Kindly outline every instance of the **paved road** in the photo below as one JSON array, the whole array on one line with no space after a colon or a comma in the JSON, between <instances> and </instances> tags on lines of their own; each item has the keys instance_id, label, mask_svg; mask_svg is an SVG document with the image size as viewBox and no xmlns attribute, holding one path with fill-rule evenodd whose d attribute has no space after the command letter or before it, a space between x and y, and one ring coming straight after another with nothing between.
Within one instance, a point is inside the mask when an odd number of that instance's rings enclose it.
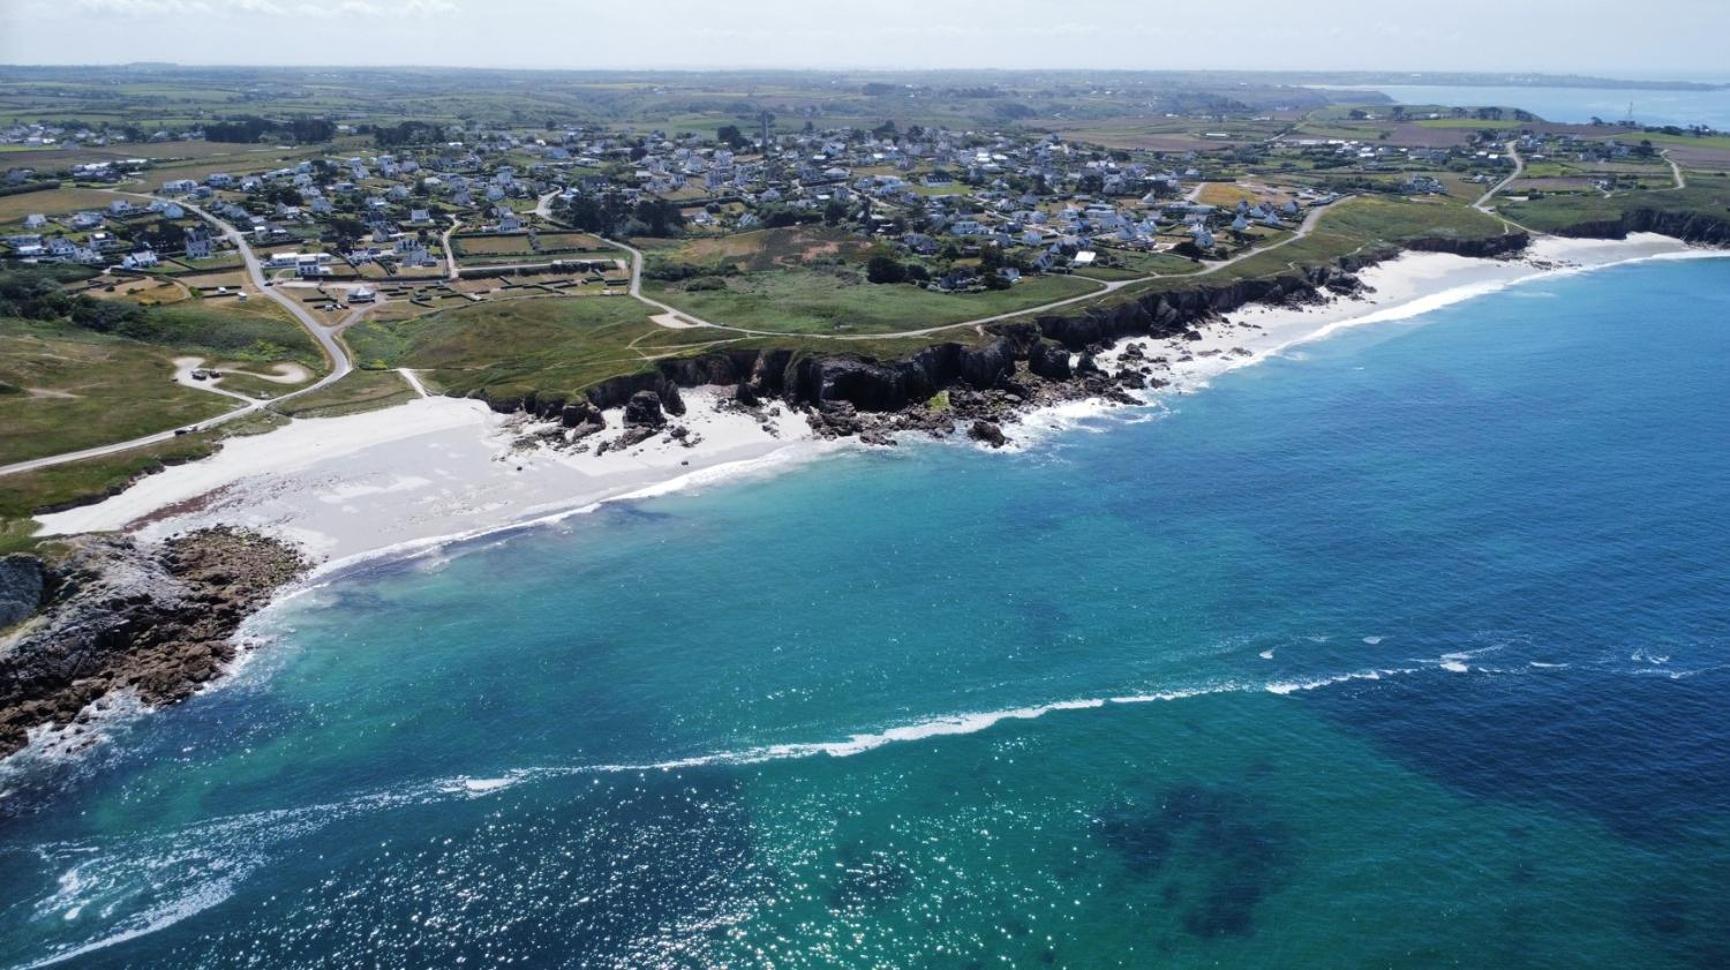
<instances>
[{"instance_id":1,"label":"paved road","mask_svg":"<svg viewBox=\"0 0 1730 970\"><path fill-rule=\"evenodd\" d=\"M1482 211L1489 212L1488 204L1493 197L1522 175L1525 168L1524 160L1517 152L1517 143L1510 141L1504 147L1516 164L1512 174L1496 184L1475 202L1472 206Z\"/></svg>"},{"instance_id":2,"label":"paved road","mask_svg":"<svg viewBox=\"0 0 1730 970\"><path fill-rule=\"evenodd\" d=\"M866 340L888 338L924 336L952 329L972 327L1040 313L1091 300L1134 284L1165 278L1198 278L1218 272L1247 259L1269 253L1308 236L1328 209L1351 198L1346 196L1325 207L1313 208L1292 235L1269 246L1249 250L1219 262L1207 264L1203 269L1183 274L1150 274L1126 280L1103 282L1100 290L1036 306L953 324L900 332L847 335L810 335L842 340Z\"/></svg>"},{"instance_id":3,"label":"paved road","mask_svg":"<svg viewBox=\"0 0 1730 970\"><path fill-rule=\"evenodd\" d=\"M1329 206L1313 208L1291 236L1269 246L1253 249L1188 274L1151 274L1131 279L1107 282L1094 280L1101 285L1098 290L1044 304L962 322L900 332L838 335L802 334L797 336L815 339L860 340L923 336L944 331L977 326L1052 310L1091 300L1133 284L1161 278L1195 278L1218 272L1246 259L1273 251L1308 236L1326 211L1350 198L1346 195ZM790 336L786 332L754 330L710 322L641 294L640 279L643 253L623 241L605 239L609 243L628 252L633 260L629 295L650 306L660 309L683 324L657 322L674 329L684 329L693 326L714 328L754 336ZM551 215L551 202L559 193L555 191L541 196L535 210L536 215L550 222L556 222Z\"/></svg>"},{"instance_id":4,"label":"paved road","mask_svg":"<svg viewBox=\"0 0 1730 970\"><path fill-rule=\"evenodd\" d=\"M644 296L641 291L641 274L644 257L643 253L634 247L619 240L601 237L606 242L629 253L631 262L631 273L628 291L630 296L672 318L676 323L656 322L671 329L687 329L693 327L708 327L752 334L761 333L709 322L665 303ZM550 223L558 225L551 213L552 200L561 193L556 190L540 196L534 211L537 216Z\"/></svg>"},{"instance_id":5,"label":"paved road","mask_svg":"<svg viewBox=\"0 0 1730 970\"><path fill-rule=\"evenodd\" d=\"M336 326L326 327L293 298L266 285L262 265L242 234L234 227L200 207L182 200L174 201L215 225L237 248L255 287L267 297L284 306L315 340L331 365L329 372L313 384L266 401L251 401L232 411L192 424L112 444L0 466L0 476L18 473L117 453L171 440L182 433L210 428L256 412L271 404L284 401L324 388L350 373L354 367L347 351L338 338L340 331L356 320L364 310L352 313ZM116 194L155 199L150 195L110 190Z\"/></svg>"}]
</instances>

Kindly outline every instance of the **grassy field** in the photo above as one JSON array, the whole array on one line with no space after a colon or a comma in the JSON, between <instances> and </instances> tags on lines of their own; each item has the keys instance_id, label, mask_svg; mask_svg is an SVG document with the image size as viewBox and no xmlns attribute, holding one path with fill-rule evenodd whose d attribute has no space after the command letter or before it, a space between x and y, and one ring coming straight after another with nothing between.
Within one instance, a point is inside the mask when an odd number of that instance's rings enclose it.
<instances>
[{"instance_id":1,"label":"grassy field","mask_svg":"<svg viewBox=\"0 0 1730 970\"><path fill-rule=\"evenodd\" d=\"M129 332L128 336L179 349L208 352L213 357L252 364L268 364L280 361L295 361L322 372L326 363L316 343L278 304L260 298L242 305L231 301L213 305L195 299L151 309L148 325Z\"/></svg>"},{"instance_id":2,"label":"grassy field","mask_svg":"<svg viewBox=\"0 0 1730 970\"><path fill-rule=\"evenodd\" d=\"M531 299L460 307L409 320L361 323L347 331L346 338L361 365L373 369L405 366L429 372L432 380L449 393L463 395L483 390L503 394L528 390L576 392L608 377L635 372L651 365L645 353L633 348L633 342L673 333L648 321L648 308L634 299L620 298ZM702 335L686 331L686 340L701 341Z\"/></svg>"},{"instance_id":3,"label":"grassy field","mask_svg":"<svg viewBox=\"0 0 1730 970\"><path fill-rule=\"evenodd\" d=\"M538 240L541 251L582 251L601 250L617 252L598 237L591 234L578 232L547 232L539 234Z\"/></svg>"},{"instance_id":4,"label":"grassy field","mask_svg":"<svg viewBox=\"0 0 1730 970\"><path fill-rule=\"evenodd\" d=\"M645 293L717 324L789 334L820 334L891 332L950 324L1013 311L1091 292L1099 288L1086 280L1061 276L1030 278L1006 290L964 294L943 294L904 284L869 284L856 270L821 268L786 268L724 279L724 289L693 291L674 285L645 280Z\"/></svg>"},{"instance_id":5,"label":"grassy field","mask_svg":"<svg viewBox=\"0 0 1730 970\"><path fill-rule=\"evenodd\" d=\"M395 370L356 370L330 386L271 407L273 411L292 417L328 417L362 412L395 405L415 399L419 396Z\"/></svg>"},{"instance_id":6,"label":"grassy field","mask_svg":"<svg viewBox=\"0 0 1730 970\"><path fill-rule=\"evenodd\" d=\"M11 194L0 196L0 224L21 223L29 214L40 213L49 216L62 215L84 210L104 209L120 196L94 189L63 187L58 189Z\"/></svg>"},{"instance_id":7,"label":"grassy field","mask_svg":"<svg viewBox=\"0 0 1730 970\"><path fill-rule=\"evenodd\" d=\"M1364 196L1343 200L1326 211L1311 234L1279 248L1252 256L1195 281L1203 285L1231 280L1276 275L1298 267L1329 264L1346 255L1421 238L1475 239L1497 235L1504 231L1501 221L1445 196L1410 199ZM1107 298L1105 302L1118 302L1148 292L1194 285L1180 277L1128 286Z\"/></svg>"},{"instance_id":8,"label":"grassy field","mask_svg":"<svg viewBox=\"0 0 1730 970\"><path fill-rule=\"evenodd\" d=\"M452 235L451 244L458 257L473 256L508 255L524 256L531 255L535 252L529 242L528 235L488 236L470 236Z\"/></svg>"},{"instance_id":9,"label":"grassy field","mask_svg":"<svg viewBox=\"0 0 1730 970\"><path fill-rule=\"evenodd\" d=\"M5 386L0 396L0 465L56 454L149 434L212 417L235 408L236 401L174 384L172 354L164 348L125 339L77 331L63 326L0 319L0 380Z\"/></svg>"},{"instance_id":10,"label":"grassy field","mask_svg":"<svg viewBox=\"0 0 1730 970\"><path fill-rule=\"evenodd\" d=\"M150 447L135 449L109 456L0 477L0 554L37 548L53 541L31 538L38 525L32 517L41 512L91 502L117 492L141 476L157 472L170 465L206 457L217 449L222 438L238 435L261 433L282 425L283 419L268 415L250 415L224 425L220 430L185 435Z\"/></svg>"},{"instance_id":11,"label":"grassy field","mask_svg":"<svg viewBox=\"0 0 1730 970\"><path fill-rule=\"evenodd\" d=\"M798 265L808 260L830 257L853 259L862 255L868 247L866 241L841 230L810 226L759 230L716 237L705 237L678 243L646 239L644 248L669 261L702 266L729 264L740 272L763 271Z\"/></svg>"},{"instance_id":12,"label":"grassy field","mask_svg":"<svg viewBox=\"0 0 1730 970\"><path fill-rule=\"evenodd\" d=\"M1528 227L1541 231L1553 231L1591 222L1614 221L1628 210L1645 209L1695 213L1730 222L1730 177L1715 174L1695 173L1690 175L1686 189L1660 188L1649 191L1617 192L1607 198L1595 192L1580 194L1552 194L1522 202L1503 199L1497 201L1498 211Z\"/></svg>"}]
</instances>

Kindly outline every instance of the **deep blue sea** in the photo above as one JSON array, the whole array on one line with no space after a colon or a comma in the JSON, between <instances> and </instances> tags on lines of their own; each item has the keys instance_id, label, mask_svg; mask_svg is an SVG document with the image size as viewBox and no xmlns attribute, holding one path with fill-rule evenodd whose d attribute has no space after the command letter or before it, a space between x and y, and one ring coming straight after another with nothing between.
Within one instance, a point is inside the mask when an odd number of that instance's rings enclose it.
<instances>
[{"instance_id":1,"label":"deep blue sea","mask_svg":"<svg viewBox=\"0 0 1730 970\"><path fill-rule=\"evenodd\" d=\"M1730 90L1640 90L1560 87L1506 86L1377 85L1372 87L1401 103L1472 107L1489 105L1522 108L1550 122L1583 124L1596 117L1611 124L1630 116L1643 125L1707 125L1720 131L1730 130Z\"/></svg>"},{"instance_id":2,"label":"deep blue sea","mask_svg":"<svg viewBox=\"0 0 1730 970\"><path fill-rule=\"evenodd\" d=\"M225 688L115 728L112 741L71 761L9 766L0 827L0 967L64 957L87 967L982 967L986 966L1721 967L1730 964L1730 277L1722 259L1648 263L1520 286L1406 321L1360 328L1236 373L1162 408L1118 411L1009 455L935 443L824 459L783 474L630 504L341 578L266 615L278 638Z\"/></svg>"}]
</instances>

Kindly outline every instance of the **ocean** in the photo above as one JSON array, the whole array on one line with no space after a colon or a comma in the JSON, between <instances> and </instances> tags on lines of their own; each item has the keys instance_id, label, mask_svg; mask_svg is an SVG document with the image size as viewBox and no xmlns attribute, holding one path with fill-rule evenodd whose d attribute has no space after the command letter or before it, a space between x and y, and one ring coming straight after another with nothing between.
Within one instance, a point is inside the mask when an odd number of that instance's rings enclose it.
<instances>
[{"instance_id":1,"label":"ocean","mask_svg":"<svg viewBox=\"0 0 1730 970\"><path fill-rule=\"evenodd\" d=\"M341 576L268 612L256 626L273 640L228 683L170 711L112 721L107 742L80 754L14 760L0 776L0 966L484 966L687 967L1282 966L1713 967L1730 957L1730 324L1730 259L1651 262L1535 281L1409 319L1346 330L1158 405L1081 418L1011 454L933 443L831 456L783 473L647 499Z\"/></svg>"},{"instance_id":2,"label":"ocean","mask_svg":"<svg viewBox=\"0 0 1730 970\"><path fill-rule=\"evenodd\" d=\"M1601 88L1522 86L1368 85L1362 87L1384 93L1400 103L1413 105L1434 104L1471 107L1488 105L1521 108L1554 123L1585 124L1595 117L1612 124L1630 115L1642 125L1677 126L1707 125L1721 131L1730 129L1730 90L1652 90ZM1723 78L1713 78L1711 83L1723 83Z\"/></svg>"}]
</instances>

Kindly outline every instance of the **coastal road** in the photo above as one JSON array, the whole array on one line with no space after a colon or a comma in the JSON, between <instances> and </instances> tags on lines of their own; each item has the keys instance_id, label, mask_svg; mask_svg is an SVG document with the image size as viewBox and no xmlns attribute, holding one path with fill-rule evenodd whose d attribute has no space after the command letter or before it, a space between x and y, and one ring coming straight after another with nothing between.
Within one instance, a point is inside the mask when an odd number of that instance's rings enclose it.
<instances>
[{"instance_id":1,"label":"coastal road","mask_svg":"<svg viewBox=\"0 0 1730 970\"><path fill-rule=\"evenodd\" d=\"M314 318L300 303L266 283L262 265L243 235L236 228L200 207L182 200L171 200L216 226L241 254L252 283L259 292L283 306L314 339L331 365L329 372L313 384L268 400L251 401L229 412L185 426L106 445L0 466L0 476L14 474L92 458L101 457L171 440L183 433L204 430L259 411L271 405L322 389L350 373L353 367L348 351L338 338L341 330L356 320L362 311L357 311L335 326L327 327ZM116 194L156 200L154 195L107 189Z\"/></svg>"},{"instance_id":2,"label":"coastal road","mask_svg":"<svg viewBox=\"0 0 1730 970\"><path fill-rule=\"evenodd\" d=\"M1485 212L1489 213L1488 203L1500 192L1524 173L1525 165L1523 158L1518 154L1516 142L1510 141L1503 146L1515 163L1514 173L1497 183L1474 203L1473 207Z\"/></svg>"},{"instance_id":3,"label":"coastal road","mask_svg":"<svg viewBox=\"0 0 1730 970\"><path fill-rule=\"evenodd\" d=\"M1352 198L1344 196L1327 206L1313 208L1292 235L1271 245L1249 250L1191 273L1179 274L1150 274L1126 280L1100 281L1098 290L1036 306L955 323L926 328L889 333L832 335L800 334L801 338L852 341L924 336L950 330L973 327L1053 310L1096 299L1130 285L1163 278L1197 278L1221 271L1244 260L1274 251L1308 236L1326 211ZM630 253L633 262L629 295L650 306L663 310L671 319L652 319L658 324L673 329L708 327L751 336L789 336L785 332L753 330L707 321L641 294L640 279L643 253L618 239L605 241ZM534 211L538 217L557 225L551 214L551 202L560 192L554 191L541 196Z\"/></svg>"},{"instance_id":4,"label":"coastal road","mask_svg":"<svg viewBox=\"0 0 1730 970\"><path fill-rule=\"evenodd\" d=\"M654 322L670 329L688 329L694 327L707 327L754 334L759 332L741 329L713 323L643 295L641 289L641 274L644 257L643 253L634 247L621 241L600 236L604 242L629 253L631 272L628 292L630 296L651 307L660 310L665 319L651 318ZM561 190L556 190L542 195L538 199L534 214L550 224L561 225L551 214L552 201L559 195Z\"/></svg>"},{"instance_id":5,"label":"coastal road","mask_svg":"<svg viewBox=\"0 0 1730 970\"><path fill-rule=\"evenodd\" d=\"M448 274L447 279L456 280L461 275L454 251L451 246L450 240L453 233L461 227L461 221L452 216L452 224L441 236L441 245L445 252Z\"/></svg>"},{"instance_id":6,"label":"coastal road","mask_svg":"<svg viewBox=\"0 0 1730 970\"><path fill-rule=\"evenodd\" d=\"M1670 156L1668 148L1661 153L1663 158L1672 170L1673 178L1675 183L1672 190L1681 190L1686 188L1687 184L1683 171L1676 161Z\"/></svg>"},{"instance_id":7,"label":"coastal road","mask_svg":"<svg viewBox=\"0 0 1730 970\"><path fill-rule=\"evenodd\" d=\"M1132 285L1158 279L1173 278L1189 279L1202 277L1221 271L1247 259L1274 251L1308 236L1313 232L1320 219L1329 209L1346 201L1351 196L1345 196L1326 206L1313 208L1292 235L1268 246L1252 249L1218 262L1207 264L1204 268L1191 273L1177 274L1150 274L1130 279L1106 282L1101 280L1101 289L1088 293L1036 306L953 324L891 333L844 335L808 335L840 340L869 340L887 338L925 336L953 329L973 327L1046 312L1097 298Z\"/></svg>"},{"instance_id":8,"label":"coastal road","mask_svg":"<svg viewBox=\"0 0 1730 970\"><path fill-rule=\"evenodd\" d=\"M233 226L204 209L187 201L179 201L178 204L216 226L235 246L242 257L253 285L261 293L285 308L319 345L332 368L327 374L312 385L279 398L283 400L325 387L350 373L354 369L348 353L336 336L342 325L328 328L309 313L301 303L268 284L261 262L241 232Z\"/></svg>"}]
</instances>

